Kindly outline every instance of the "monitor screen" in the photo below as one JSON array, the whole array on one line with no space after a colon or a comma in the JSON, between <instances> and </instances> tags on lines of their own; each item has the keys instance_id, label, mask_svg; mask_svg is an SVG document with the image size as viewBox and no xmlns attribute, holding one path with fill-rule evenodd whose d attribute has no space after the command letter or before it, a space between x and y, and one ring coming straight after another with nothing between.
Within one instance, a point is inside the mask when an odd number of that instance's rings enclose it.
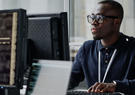
<instances>
[{"instance_id":1,"label":"monitor screen","mask_svg":"<svg viewBox=\"0 0 135 95\"><path fill-rule=\"evenodd\" d=\"M29 47L32 48L30 52L31 56L31 59L47 59L64 60L69 60L69 51L68 34L68 30L67 17L67 13L65 12L61 13L53 14L36 14L28 15L28 38L30 42Z\"/></svg>"}]
</instances>

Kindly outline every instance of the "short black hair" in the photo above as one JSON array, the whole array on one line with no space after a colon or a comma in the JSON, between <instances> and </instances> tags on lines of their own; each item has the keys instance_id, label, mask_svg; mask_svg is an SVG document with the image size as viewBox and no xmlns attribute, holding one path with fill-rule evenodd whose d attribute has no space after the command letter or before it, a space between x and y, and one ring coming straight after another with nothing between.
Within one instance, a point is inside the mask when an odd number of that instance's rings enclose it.
<instances>
[{"instance_id":1,"label":"short black hair","mask_svg":"<svg viewBox=\"0 0 135 95\"><path fill-rule=\"evenodd\" d=\"M121 4L113 0L104 0L97 3L100 4L109 4L111 8L115 10L115 12L116 10L118 14L119 12L119 16L122 21L124 13L124 12L123 8Z\"/></svg>"}]
</instances>

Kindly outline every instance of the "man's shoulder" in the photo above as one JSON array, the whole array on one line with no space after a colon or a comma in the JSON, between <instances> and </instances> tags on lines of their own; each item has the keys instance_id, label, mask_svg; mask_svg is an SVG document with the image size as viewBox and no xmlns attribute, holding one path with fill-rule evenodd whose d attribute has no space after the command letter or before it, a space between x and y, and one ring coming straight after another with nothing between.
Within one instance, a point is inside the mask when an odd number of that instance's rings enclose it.
<instances>
[{"instance_id":1,"label":"man's shoulder","mask_svg":"<svg viewBox=\"0 0 135 95\"><path fill-rule=\"evenodd\" d=\"M95 45L96 44L96 40L89 40L85 41L83 45L87 47L88 46Z\"/></svg>"},{"instance_id":2,"label":"man's shoulder","mask_svg":"<svg viewBox=\"0 0 135 95\"><path fill-rule=\"evenodd\" d=\"M135 37L126 35L124 34L122 34L125 39L125 41L129 44L135 44Z\"/></svg>"},{"instance_id":3,"label":"man's shoulder","mask_svg":"<svg viewBox=\"0 0 135 95\"><path fill-rule=\"evenodd\" d=\"M90 50L95 47L96 41L94 40L88 40L87 42L86 40L80 48L77 54L79 58L80 57L85 57L83 56L86 55L89 51ZM81 59L82 58L80 58L80 59Z\"/></svg>"},{"instance_id":4,"label":"man's shoulder","mask_svg":"<svg viewBox=\"0 0 135 95\"><path fill-rule=\"evenodd\" d=\"M97 40L87 40L89 41L85 41L83 44L83 48L86 50L90 49L91 47L95 47L97 43Z\"/></svg>"},{"instance_id":5,"label":"man's shoulder","mask_svg":"<svg viewBox=\"0 0 135 95\"><path fill-rule=\"evenodd\" d=\"M123 34L122 36L123 38L123 42L122 40L121 46L126 49L128 49L132 51L133 50L135 50L134 46L135 48L135 37L131 36L130 36Z\"/></svg>"}]
</instances>

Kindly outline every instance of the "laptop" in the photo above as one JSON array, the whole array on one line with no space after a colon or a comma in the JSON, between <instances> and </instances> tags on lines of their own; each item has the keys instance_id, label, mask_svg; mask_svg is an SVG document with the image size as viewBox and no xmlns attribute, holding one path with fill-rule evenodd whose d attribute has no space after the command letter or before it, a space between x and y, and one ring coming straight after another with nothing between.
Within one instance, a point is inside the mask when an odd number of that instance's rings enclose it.
<instances>
[{"instance_id":1,"label":"laptop","mask_svg":"<svg viewBox=\"0 0 135 95\"><path fill-rule=\"evenodd\" d=\"M70 76L72 66L72 62L70 61L60 61L56 60L58 61L54 60L39 60L38 62L40 65L40 69L36 83L32 93L30 94L33 95L66 95L66 93L67 89Z\"/></svg>"},{"instance_id":2,"label":"laptop","mask_svg":"<svg viewBox=\"0 0 135 95\"><path fill-rule=\"evenodd\" d=\"M37 76L36 78L36 82L35 82L33 90L29 93L26 95L125 95L122 93L117 92L115 93L87 93L87 89L75 89L67 91L70 75L72 67L72 63L71 61L67 61L45 60L39 60L37 63L33 64L35 66L31 66L34 68L33 72L37 71L35 72L37 73L31 73ZM34 84L32 83L31 83L32 85ZM35 78L34 79L35 81Z\"/></svg>"}]
</instances>

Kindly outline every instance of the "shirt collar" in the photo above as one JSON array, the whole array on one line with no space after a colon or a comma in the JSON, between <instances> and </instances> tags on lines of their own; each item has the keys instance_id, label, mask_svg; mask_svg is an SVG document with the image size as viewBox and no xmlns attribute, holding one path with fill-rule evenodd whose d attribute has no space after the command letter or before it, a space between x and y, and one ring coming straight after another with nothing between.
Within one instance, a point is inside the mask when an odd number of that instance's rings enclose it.
<instances>
[{"instance_id":1,"label":"shirt collar","mask_svg":"<svg viewBox=\"0 0 135 95\"><path fill-rule=\"evenodd\" d=\"M97 40L97 45L98 51L100 51L104 49L105 47L101 44L101 40Z\"/></svg>"},{"instance_id":2,"label":"shirt collar","mask_svg":"<svg viewBox=\"0 0 135 95\"><path fill-rule=\"evenodd\" d=\"M124 43L129 41L129 39L125 37L121 32L120 35L120 36L117 42L112 45L106 48L110 49L118 49L123 46L126 44ZM97 45L98 51L101 50L101 52L104 48L105 50L105 47L101 44L101 40L97 40Z\"/></svg>"}]
</instances>

